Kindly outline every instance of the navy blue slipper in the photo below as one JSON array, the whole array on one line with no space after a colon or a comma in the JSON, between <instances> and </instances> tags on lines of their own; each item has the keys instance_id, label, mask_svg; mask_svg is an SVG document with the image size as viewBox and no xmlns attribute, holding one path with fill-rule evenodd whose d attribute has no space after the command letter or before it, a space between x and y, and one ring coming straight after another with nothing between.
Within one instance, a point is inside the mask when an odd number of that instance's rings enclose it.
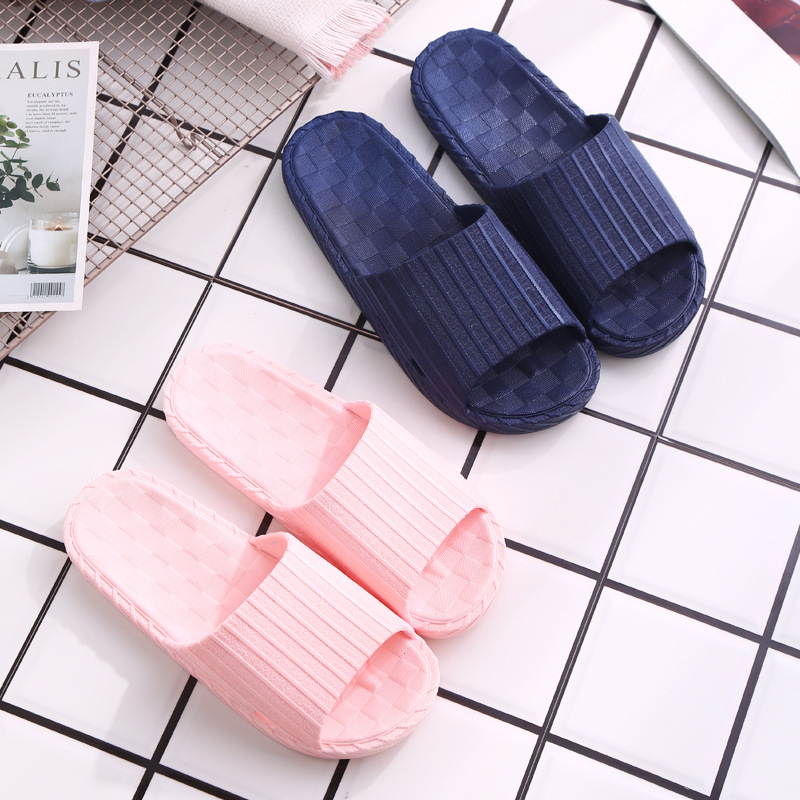
<instances>
[{"instance_id":1,"label":"navy blue slipper","mask_svg":"<svg viewBox=\"0 0 800 800\"><path fill-rule=\"evenodd\" d=\"M283 152L283 176L291 199L332 266L398 363L417 387L434 405L455 419L479 429L503 433L522 433L542 429L567 419L585 405L596 387L600 369L596 354L579 322L530 257L486 205L457 206L416 160L382 125L364 114L340 111L315 118L295 132Z\"/></svg>"},{"instance_id":2,"label":"navy blue slipper","mask_svg":"<svg viewBox=\"0 0 800 800\"><path fill-rule=\"evenodd\" d=\"M660 180L612 115L587 115L514 47L494 33L472 29L451 32L431 43L416 60L412 73L412 94L416 108L435 137L487 203L527 249L574 310L598 350L627 357L645 355L664 347L686 328L700 306L705 286L705 270L696 237Z\"/></svg>"}]
</instances>

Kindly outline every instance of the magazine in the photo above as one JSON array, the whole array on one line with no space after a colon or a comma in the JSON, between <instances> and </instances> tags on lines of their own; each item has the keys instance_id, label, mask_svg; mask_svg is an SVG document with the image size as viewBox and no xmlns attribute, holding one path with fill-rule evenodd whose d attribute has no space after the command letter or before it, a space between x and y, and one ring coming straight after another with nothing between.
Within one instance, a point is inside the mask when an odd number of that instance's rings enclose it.
<instances>
[{"instance_id":1,"label":"magazine","mask_svg":"<svg viewBox=\"0 0 800 800\"><path fill-rule=\"evenodd\" d=\"M792 0L658 0L646 0L653 10L695 54L737 100L795 172L800 175L800 5Z\"/></svg>"},{"instance_id":2,"label":"magazine","mask_svg":"<svg viewBox=\"0 0 800 800\"><path fill-rule=\"evenodd\" d=\"M0 311L39 310L72 310L81 308L84 281L97 78L98 43L62 43L58 44L0 44Z\"/></svg>"}]
</instances>

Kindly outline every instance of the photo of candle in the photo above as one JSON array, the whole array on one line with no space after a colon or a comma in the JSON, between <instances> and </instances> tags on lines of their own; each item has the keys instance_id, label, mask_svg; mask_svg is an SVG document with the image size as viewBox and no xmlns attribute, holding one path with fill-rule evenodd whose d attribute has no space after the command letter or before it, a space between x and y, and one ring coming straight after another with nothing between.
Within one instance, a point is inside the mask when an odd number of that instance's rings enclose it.
<instances>
[{"instance_id":1,"label":"photo of candle","mask_svg":"<svg viewBox=\"0 0 800 800\"><path fill-rule=\"evenodd\" d=\"M79 214L74 212L54 212L38 214L30 220L28 255L28 272L33 273L62 273L75 272L77 257L79 222Z\"/></svg>"}]
</instances>

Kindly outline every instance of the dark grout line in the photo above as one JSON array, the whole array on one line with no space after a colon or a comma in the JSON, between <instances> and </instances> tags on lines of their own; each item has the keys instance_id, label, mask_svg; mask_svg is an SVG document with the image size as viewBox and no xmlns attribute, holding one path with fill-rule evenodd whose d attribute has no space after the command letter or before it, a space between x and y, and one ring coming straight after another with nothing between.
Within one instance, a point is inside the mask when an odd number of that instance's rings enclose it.
<instances>
[{"instance_id":1,"label":"dark grout line","mask_svg":"<svg viewBox=\"0 0 800 800\"><path fill-rule=\"evenodd\" d=\"M596 570L589 568L563 558L513 540L507 539L505 541L507 548L568 571L596 581L599 577L600 573Z\"/></svg>"},{"instance_id":2,"label":"dark grout line","mask_svg":"<svg viewBox=\"0 0 800 800\"><path fill-rule=\"evenodd\" d=\"M503 711L450 691L440 686L437 693L438 697L440 697L461 706L506 723L518 728L528 731L537 735L541 733L541 726Z\"/></svg>"},{"instance_id":3,"label":"dark grout line","mask_svg":"<svg viewBox=\"0 0 800 800\"><path fill-rule=\"evenodd\" d=\"M377 48L372 48L371 53L384 59L410 67L414 67L414 60Z\"/></svg>"},{"instance_id":4,"label":"dark grout line","mask_svg":"<svg viewBox=\"0 0 800 800\"><path fill-rule=\"evenodd\" d=\"M361 312L355 324L354 329L350 331L345 341L326 381L324 387L327 391L332 392L355 342L359 331L362 330L367 321L365 315Z\"/></svg>"},{"instance_id":5,"label":"dark grout line","mask_svg":"<svg viewBox=\"0 0 800 800\"><path fill-rule=\"evenodd\" d=\"M784 570L756 656L720 764L710 796L710 800L719 800L733 759L756 688L774 633L800 554L800 529L798 529L792 549L786 562Z\"/></svg>"},{"instance_id":6,"label":"dark grout line","mask_svg":"<svg viewBox=\"0 0 800 800\"><path fill-rule=\"evenodd\" d=\"M429 175L433 176L443 157L445 152L441 145L437 144L436 149L426 170Z\"/></svg>"},{"instance_id":7,"label":"dark grout line","mask_svg":"<svg viewBox=\"0 0 800 800\"><path fill-rule=\"evenodd\" d=\"M795 336L800 336L800 328L792 326L749 312L714 301L711 304L711 308L776 330Z\"/></svg>"},{"instance_id":8,"label":"dark grout line","mask_svg":"<svg viewBox=\"0 0 800 800\"><path fill-rule=\"evenodd\" d=\"M523 800L527 795L533 776L536 771L579 655L598 606L629 519L654 453L657 442L652 438L649 443L630 492L585 611L544 721L541 734L537 742L517 794L517 800Z\"/></svg>"},{"instance_id":9,"label":"dark grout line","mask_svg":"<svg viewBox=\"0 0 800 800\"><path fill-rule=\"evenodd\" d=\"M634 67L632 74L624 91L614 115L618 121L620 120L628 104L633 91L642 71L645 62L651 50L662 23L661 18L655 17L652 25L639 57Z\"/></svg>"},{"instance_id":10,"label":"dark grout line","mask_svg":"<svg viewBox=\"0 0 800 800\"><path fill-rule=\"evenodd\" d=\"M31 32L33 24L36 20L41 9L41 6L37 4L33 8L29 14L24 25L18 32L14 39L13 43L16 44L23 43Z\"/></svg>"},{"instance_id":11,"label":"dark grout line","mask_svg":"<svg viewBox=\"0 0 800 800\"><path fill-rule=\"evenodd\" d=\"M155 768L160 762L197 683L196 679L190 676L187 681L152 756L150 764L146 769L134 794L132 800L143 800L155 773Z\"/></svg>"},{"instance_id":12,"label":"dark grout line","mask_svg":"<svg viewBox=\"0 0 800 800\"><path fill-rule=\"evenodd\" d=\"M60 552L66 554L66 549L63 543L47 536L24 528L8 521L0 519L0 530L3 530Z\"/></svg>"},{"instance_id":13,"label":"dark grout line","mask_svg":"<svg viewBox=\"0 0 800 800\"><path fill-rule=\"evenodd\" d=\"M578 412L593 418L598 419L639 434L651 437L655 435L654 431L623 419L586 407L585 407Z\"/></svg>"},{"instance_id":14,"label":"dark grout line","mask_svg":"<svg viewBox=\"0 0 800 800\"><path fill-rule=\"evenodd\" d=\"M177 782L189 787L205 793L220 800L250 800L245 797L213 785L175 769L159 764L155 769L155 773L161 776L169 778Z\"/></svg>"},{"instance_id":15,"label":"dark grout line","mask_svg":"<svg viewBox=\"0 0 800 800\"><path fill-rule=\"evenodd\" d=\"M797 193L800 193L800 185L794 184L775 178L767 176L762 176L761 181L763 183Z\"/></svg>"},{"instance_id":16,"label":"dark grout line","mask_svg":"<svg viewBox=\"0 0 800 800\"><path fill-rule=\"evenodd\" d=\"M42 623L65 579L71 566L71 562L67 560L62 567L50 591L15 658L0 688L0 704L2 704L6 693L29 649Z\"/></svg>"},{"instance_id":17,"label":"dark grout line","mask_svg":"<svg viewBox=\"0 0 800 800\"><path fill-rule=\"evenodd\" d=\"M506 0L491 30L494 33L499 33L508 15L514 0Z\"/></svg>"},{"instance_id":18,"label":"dark grout line","mask_svg":"<svg viewBox=\"0 0 800 800\"><path fill-rule=\"evenodd\" d=\"M461 470L461 474L464 478L468 478L486 436L486 431L478 430L475 435L471 444L470 449Z\"/></svg>"},{"instance_id":19,"label":"dark grout line","mask_svg":"<svg viewBox=\"0 0 800 800\"><path fill-rule=\"evenodd\" d=\"M13 356L7 356L4 361L9 365L34 375L50 380L59 384L85 393L100 399L104 400L140 413L144 410L144 405L140 403L75 380L63 375L18 359Z\"/></svg>"},{"instance_id":20,"label":"dark grout line","mask_svg":"<svg viewBox=\"0 0 800 800\"><path fill-rule=\"evenodd\" d=\"M701 154L691 151L640 135L630 131L626 131L629 137L636 142L696 161L750 178L754 178L757 172L750 170L725 162L707 157Z\"/></svg>"},{"instance_id":21,"label":"dark grout line","mask_svg":"<svg viewBox=\"0 0 800 800\"><path fill-rule=\"evenodd\" d=\"M243 231L249 221L253 211L260 198L266 184L279 161L279 157L282 153L283 149L291 134L292 130L309 99L313 86L303 94L297 103L293 116L278 145L276 152L270 161L264 175L252 196L248 205L226 249L221 258L213 278L218 279Z\"/></svg>"},{"instance_id":22,"label":"dark grout line","mask_svg":"<svg viewBox=\"0 0 800 800\"><path fill-rule=\"evenodd\" d=\"M773 640L770 644L770 649L780 653L800 659L800 648Z\"/></svg>"},{"instance_id":23,"label":"dark grout line","mask_svg":"<svg viewBox=\"0 0 800 800\"><path fill-rule=\"evenodd\" d=\"M61 734L69 738L126 761L145 768L147 764L146 758L124 748L110 743L79 730L50 719L24 708L10 703L4 700L0 700L0 711L7 713L24 720L38 725L53 732Z\"/></svg>"},{"instance_id":24,"label":"dark grout line","mask_svg":"<svg viewBox=\"0 0 800 800\"><path fill-rule=\"evenodd\" d=\"M707 795L699 791L695 790L633 765L562 737L551 733L550 740L552 744L610 767L627 774L638 778L648 783L665 789L681 797L685 797L691 800L707 800Z\"/></svg>"},{"instance_id":25,"label":"dark grout line","mask_svg":"<svg viewBox=\"0 0 800 800\"><path fill-rule=\"evenodd\" d=\"M677 374L656 432L658 436L662 436L668 422L692 360L697 348L717 292L748 212L751 206L762 173L773 147L768 143L765 148L738 216L722 258L713 283L706 291L706 303L699 311L697 324L692 332L690 343Z\"/></svg>"},{"instance_id":26,"label":"dark grout line","mask_svg":"<svg viewBox=\"0 0 800 800\"><path fill-rule=\"evenodd\" d=\"M338 762L330 781L325 794L322 800L334 800L349 763L349 759L343 759Z\"/></svg>"},{"instance_id":27,"label":"dark grout line","mask_svg":"<svg viewBox=\"0 0 800 800\"><path fill-rule=\"evenodd\" d=\"M667 610L746 640L753 642L759 642L762 638L760 634L754 632L712 616L637 588L609 578L606 582L606 587L627 596L632 597L662 609Z\"/></svg>"},{"instance_id":28,"label":"dark grout line","mask_svg":"<svg viewBox=\"0 0 800 800\"><path fill-rule=\"evenodd\" d=\"M610 0L610 2L613 2L619 5L622 5L655 15L655 12L647 5L636 0Z\"/></svg>"},{"instance_id":29,"label":"dark grout line","mask_svg":"<svg viewBox=\"0 0 800 800\"><path fill-rule=\"evenodd\" d=\"M249 142L240 149L263 157L269 159L273 159L277 157L277 152L266 149L252 143L253 142Z\"/></svg>"}]
</instances>

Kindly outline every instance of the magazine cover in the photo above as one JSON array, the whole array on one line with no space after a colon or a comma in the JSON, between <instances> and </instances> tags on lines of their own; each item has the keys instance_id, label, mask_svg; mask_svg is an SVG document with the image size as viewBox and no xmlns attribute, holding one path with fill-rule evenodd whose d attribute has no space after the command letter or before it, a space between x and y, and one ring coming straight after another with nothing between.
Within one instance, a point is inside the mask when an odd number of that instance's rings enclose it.
<instances>
[{"instance_id":1,"label":"magazine cover","mask_svg":"<svg viewBox=\"0 0 800 800\"><path fill-rule=\"evenodd\" d=\"M738 101L796 173L800 174L800 27L800 5L793 0L654 0L646 0L654 11L696 55Z\"/></svg>"},{"instance_id":2,"label":"magazine cover","mask_svg":"<svg viewBox=\"0 0 800 800\"><path fill-rule=\"evenodd\" d=\"M98 43L64 43L60 44L0 44L0 311L29 310L72 310L81 308L84 281L97 75Z\"/></svg>"}]
</instances>

